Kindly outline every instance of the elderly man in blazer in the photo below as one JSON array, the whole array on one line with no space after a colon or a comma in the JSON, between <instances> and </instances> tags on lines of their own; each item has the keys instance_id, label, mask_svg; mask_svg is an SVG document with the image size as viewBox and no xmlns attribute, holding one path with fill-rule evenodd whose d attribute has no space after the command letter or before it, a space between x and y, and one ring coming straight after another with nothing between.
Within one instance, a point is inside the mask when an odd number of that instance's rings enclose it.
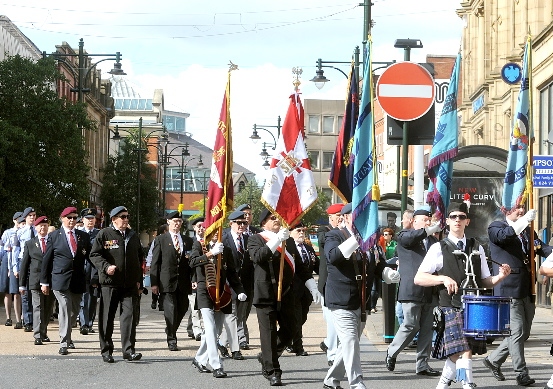
<instances>
[{"instance_id":1,"label":"elderly man in blazer","mask_svg":"<svg viewBox=\"0 0 553 389\"><path fill-rule=\"evenodd\" d=\"M61 212L60 217L62 224L61 228L48 236L46 251L43 257L41 273L41 289L44 294L49 294L51 288L59 304L59 313L58 318L59 322L60 344L59 355L68 355L68 348L75 348L71 336L71 331L79 312L81 299L85 289L85 261L89 260L91 245L88 234L75 228L78 213L76 207L67 207Z\"/></svg>"},{"instance_id":2,"label":"elderly man in blazer","mask_svg":"<svg viewBox=\"0 0 553 389\"><path fill-rule=\"evenodd\" d=\"M154 243L150 272L152 293L162 293L164 304L164 313L168 347L170 351L178 351L176 333L184 316L188 309L189 303L188 296L191 292L191 272L188 262L187 254L191 249L186 238L180 233L183 221L180 211L173 211L166 216L169 229L167 233L158 235Z\"/></svg>"},{"instance_id":3,"label":"elderly man in blazer","mask_svg":"<svg viewBox=\"0 0 553 389\"><path fill-rule=\"evenodd\" d=\"M34 345L40 345L51 340L47 337L47 327L52 309L54 298L52 294L45 295L41 292L40 277L42 269L43 255L46 251L46 242L48 233L49 219L45 216L41 216L34 220L34 224L37 234L35 237L25 243L23 254L23 259L20 266L21 271L21 275L19 279L20 286L19 287L21 294L27 294L27 284L32 297L33 313L33 327Z\"/></svg>"}]
</instances>

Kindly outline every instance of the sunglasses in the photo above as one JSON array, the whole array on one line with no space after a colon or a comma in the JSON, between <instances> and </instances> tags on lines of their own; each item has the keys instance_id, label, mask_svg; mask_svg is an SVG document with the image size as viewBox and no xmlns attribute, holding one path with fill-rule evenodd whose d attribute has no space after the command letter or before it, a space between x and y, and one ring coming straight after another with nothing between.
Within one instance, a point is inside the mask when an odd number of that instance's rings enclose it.
<instances>
[{"instance_id":1,"label":"sunglasses","mask_svg":"<svg viewBox=\"0 0 553 389\"><path fill-rule=\"evenodd\" d=\"M238 225L246 225L249 223L246 221L234 221L234 223L236 223Z\"/></svg>"},{"instance_id":2,"label":"sunglasses","mask_svg":"<svg viewBox=\"0 0 553 389\"><path fill-rule=\"evenodd\" d=\"M457 219L461 220L465 220L467 219L467 215L461 214L456 214L454 215L449 215L449 219L451 220L455 220Z\"/></svg>"},{"instance_id":3,"label":"sunglasses","mask_svg":"<svg viewBox=\"0 0 553 389\"><path fill-rule=\"evenodd\" d=\"M66 216L67 219L74 220L78 219L78 216Z\"/></svg>"},{"instance_id":4,"label":"sunglasses","mask_svg":"<svg viewBox=\"0 0 553 389\"><path fill-rule=\"evenodd\" d=\"M119 215L118 217L121 219L128 219L130 217L127 213L126 215Z\"/></svg>"}]
</instances>

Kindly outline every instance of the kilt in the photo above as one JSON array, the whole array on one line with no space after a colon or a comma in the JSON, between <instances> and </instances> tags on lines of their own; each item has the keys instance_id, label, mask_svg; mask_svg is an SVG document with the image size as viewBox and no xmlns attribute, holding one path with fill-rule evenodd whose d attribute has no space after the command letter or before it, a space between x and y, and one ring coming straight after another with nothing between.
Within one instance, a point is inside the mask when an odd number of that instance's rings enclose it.
<instances>
[{"instance_id":1,"label":"kilt","mask_svg":"<svg viewBox=\"0 0 553 389\"><path fill-rule=\"evenodd\" d=\"M456 308L446 307L440 307L445 316L445 326L443 334L438 335L436 343L434 347L433 357L440 359L444 359L452 355L465 351L472 350L473 354L484 354L487 352L485 339L480 340L470 337L465 337L463 331L464 324L463 311Z\"/></svg>"}]
</instances>

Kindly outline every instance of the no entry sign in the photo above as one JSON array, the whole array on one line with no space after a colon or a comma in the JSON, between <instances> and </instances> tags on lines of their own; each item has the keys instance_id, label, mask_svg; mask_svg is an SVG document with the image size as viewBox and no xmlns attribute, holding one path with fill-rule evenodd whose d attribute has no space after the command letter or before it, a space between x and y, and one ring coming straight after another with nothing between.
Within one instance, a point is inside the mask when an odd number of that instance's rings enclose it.
<instances>
[{"instance_id":1,"label":"no entry sign","mask_svg":"<svg viewBox=\"0 0 553 389\"><path fill-rule=\"evenodd\" d=\"M378 79L376 90L376 95L381 106L386 113L391 117L397 120L404 121L411 121L419 118L425 114L430 109L434 102L435 95L434 80L430 73L421 65L411 62L400 62L392 65L387 68Z\"/></svg>"}]
</instances>

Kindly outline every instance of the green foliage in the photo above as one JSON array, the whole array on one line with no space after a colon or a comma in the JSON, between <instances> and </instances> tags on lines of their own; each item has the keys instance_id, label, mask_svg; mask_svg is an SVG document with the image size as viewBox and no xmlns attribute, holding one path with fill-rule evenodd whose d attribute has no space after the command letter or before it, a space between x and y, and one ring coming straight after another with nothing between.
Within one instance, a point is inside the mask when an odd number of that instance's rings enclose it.
<instances>
[{"instance_id":1,"label":"green foliage","mask_svg":"<svg viewBox=\"0 0 553 389\"><path fill-rule=\"evenodd\" d=\"M84 132L96 129L94 123L88 119L85 104L71 103L65 99L59 98L55 89L56 82L63 78L55 68L53 59L42 59L37 62L17 55L0 62L0 205L0 219L5 224L11 225L11 218L14 212L33 205L38 214L44 214L54 219L65 206L74 205L80 208L88 200L89 190L87 175L89 168L86 163L84 146Z\"/></svg>"},{"instance_id":2,"label":"green foliage","mask_svg":"<svg viewBox=\"0 0 553 389\"><path fill-rule=\"evenodd\" d=\"M107 212L117 206L124 205L128 209L131 216L131 226L137 229L138 181L138 134L138 129L130 129L128 137L121 141L118 155L109 157L103 172L103 186L100 198ZM158 203L159 199L155 169L147 161L147 154L143 150L141 160L140 191L140 231L157 229L159 213ZM141 148L145 150L145 144Z\"/></svg>"}]
</instances>

